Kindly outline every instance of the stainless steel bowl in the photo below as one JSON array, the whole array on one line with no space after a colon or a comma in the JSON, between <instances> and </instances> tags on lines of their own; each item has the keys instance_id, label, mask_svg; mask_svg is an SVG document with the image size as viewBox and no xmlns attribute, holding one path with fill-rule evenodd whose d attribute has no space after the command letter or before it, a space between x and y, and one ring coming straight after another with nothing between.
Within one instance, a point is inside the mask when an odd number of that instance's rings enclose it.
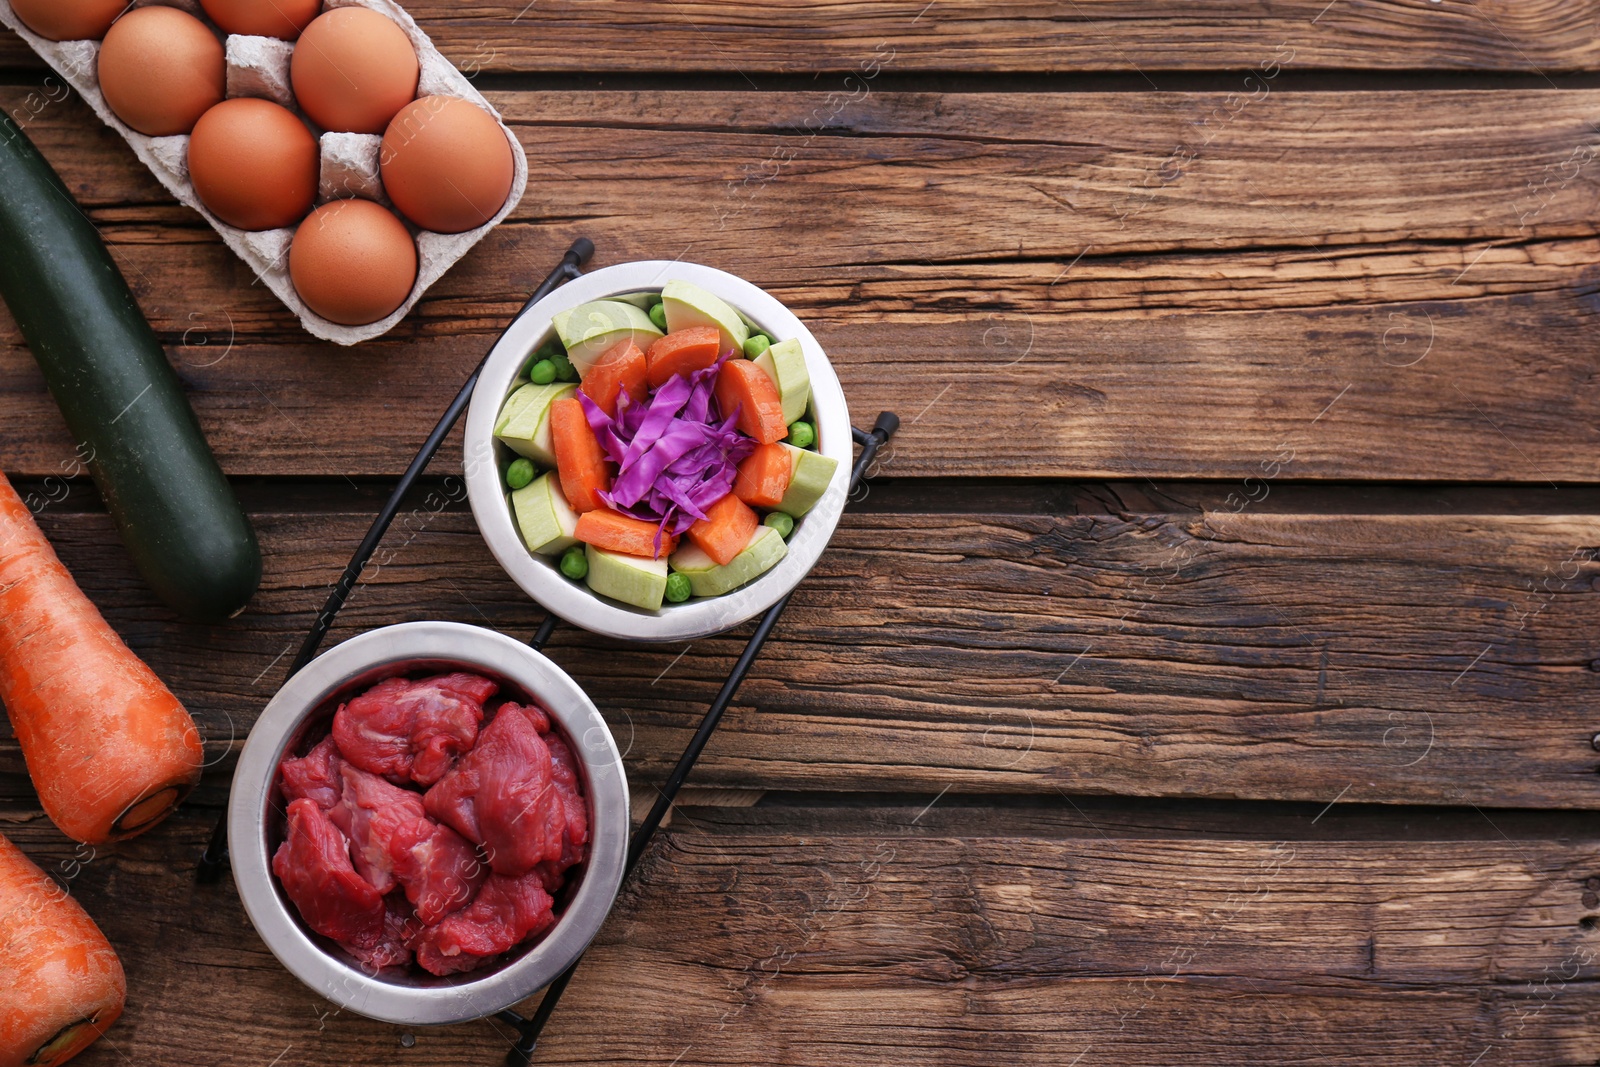
<instances>
[{"instance_id":1,"label":"stainless steel bowl","mask_svg":"<svg viewBox=\"0 0 1600 1067\"><path fill-rule=\"evenodd\" d=\"M566 673L525 644L484 628L449 622L414 622L372 630L330 649L289 680L266 707L244 746L232 784L229 820L229 846L234 879L250 920L273 954L306 985L339 1006L368 1017L392 1023L439 1024L478 1019L513 1006L550 982L581 954L602 926L621 885L629 830L629 794L622 760L608 728L590 699ZM282 802L274 781L281 759L315 723L332 714L338 702L387 677L422 670L464 669L480 673L543 704L570 741L582 765L591 829L590 855L566 893L564 911L544 937L490 969L442 978L420 975L395 979L368 974L339 948L306 928L270 870L271 856L281 838Z\"/></svg>"},{"instance_id":2,"label":"stainless steel bowl","mask_svg":"<svg viewBox=\"0 0 1600 1067\"><path fill-rule=\"evenodd\" d=\"M744 279L710 267L678 261L640 261L602 268L564 285L519 317L507 330L489 356L473 396L466 423L464 464L471 508L491 552L514 581L538 603L573 624L608 636L641 641L689 641L726 630L760 614L794 588L814 566L833 534L846 501L853 448L848 411L840 384L824 351L803 323L776 299ZM525 547L515 525L500 476L501 460L511 456L492 436L496 418L516 376L533 351L551 336L553 315L588 301L655 290L673 278L687 281L714 293L775 339L800 338L811 381L819 451L839 462L834 478L821 500L798 522L784 559L757 579L723 596L665 605L657 611L646 611L605 598L560 574L557 560L534 555Z\"/></svg>"}]
</instances>

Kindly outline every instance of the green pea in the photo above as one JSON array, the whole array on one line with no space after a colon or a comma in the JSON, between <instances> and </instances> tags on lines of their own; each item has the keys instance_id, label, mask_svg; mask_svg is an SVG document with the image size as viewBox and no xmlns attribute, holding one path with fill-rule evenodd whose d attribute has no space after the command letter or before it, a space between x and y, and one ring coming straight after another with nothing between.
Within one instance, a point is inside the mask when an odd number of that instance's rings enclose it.
<instances>
[{"instance_id":1,"label":"green pea","mask_svg":"<svg viewBox=\"0 0 1600 1067\"><path fill-rule=\"evenodd\" d=\"M506 484L513 490L519 490L531 483L535 476L536 469L532 461L526 458L518 458L511 463L506 470L505 477Z\"/></svg>"},{"instance_id":2,"label":"green pea","mask_svg":"<svg viewBox=\"0 0 1600 1067\"><path fill-rule=\"evenodd\" d=\"M789 514L779 511L768 513L763 520L763 524L776 530L783 539L787 540L791 535L795 527L795 519Z\"/></svg>"},{"instance_id":3,"label":"green pea","mask_svg":"<svg viewBox=\"0 0 1600 1067\"><path fill-rule=\"evenodd\" d=\"M771 347L773 341L765 335L758 332L750 335L743 345L744 354L751 359L757 358Z\"/></svg>"},{"instance_id":4,"label":"green pea","mask_svg":"<svg viewBox=\"0 0 1600 1067\"><path fill-rule=\"evenodd\" d=\"M667 323L664 303L656 302L649 310L648 315L653 324L659 329L665 331L667 328Z\"/></svg>"},{"instance_id":5,"label":"green pea","mask_svg":"<svg viewBox=\"0 0 1600 1067\"><path fill-rule=\"evenodd\" d=\"M798 448L806 449L814 444L816 440L815 430L811 424L805 421L797 421L788 427L788 443Z\"/></svg>"},{"instance_id":6,"label":"green pea","mask_svg":"<svg viewBox=\"0 0 1600 1067\"><path fill-rule=\"evenodd\" d=\"M567 356L563 354L557 354L551 358L556 378L565 382L573 382L579 380L578 372Z\"/></svg>"},{"instance_id":7,"label":"green pea","mask_svg":"<svg viewBox=\"0 0 1600 1067\"><path fill-rule=\"evenodd\" d=\"M680 603L690 598L691 594L690 582L687 576L681 573L675 572L668 575L664 597L668 602Z\"/></svg>"},{"instance_id":8,"label":"green pea","mask_svg":"<svg viewBox=\"0 0 1600 1067\"><path fill-rule=\"evenodd\" d=\"M587 576L588 566L585 550L580 546L573 546L564 553L560 562L560 569L564 575L575 580L582 580Z\"/></svg>"},{"instance_id":9,"label":"green pea","mask_svg":"<svg viewBox=\"0 0 1600 1067\"><path fill-rule=\"evenodd\" d=\"M550 358L544 358L533 363L528 372L531 382L540 385L550 384L557 378L557 366Z\"/></svg>"}]
</instances>

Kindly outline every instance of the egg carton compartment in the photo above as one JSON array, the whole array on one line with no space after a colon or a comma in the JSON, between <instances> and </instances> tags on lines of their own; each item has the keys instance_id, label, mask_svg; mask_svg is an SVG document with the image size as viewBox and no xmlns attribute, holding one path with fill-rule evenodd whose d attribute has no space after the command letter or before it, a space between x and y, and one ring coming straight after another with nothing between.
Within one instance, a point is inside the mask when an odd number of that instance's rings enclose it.
<instances>
[{"instance_id":1,"label":"egg carton compartment","mask_svg":"<svg viewBox=\"0 0 1600 1067\"><path fill-rule=\"evenodd\" d=\"M388 317L363 326L342 326L318 316L298 295L288 274L288 255L295 228L245 232L224 223L204 207L190 182L187 163L189 136L151 137L130 129L111 111L99 87L97 72L99 42L86 40L53 42L32 33L15 13L9 0L0 0L0 22L18 34L80 94L102 121L122 135L138 157L173 196L202 215L225 242L296 315L309 334L344 346L380 337L401 321L434 283L518 205L526 189L528 170L525 152L500 115L436 47L404 9L390 0L326 0L322 9L363 6L391 18L409 37L419 60L418 97L437 95L458 97L479 106L496 119L512 150L514 180L505 204L485 225L459 233L443 234L420 229L401 217L416 241L418 264L417 279L405 301ZM211 27L225 43L228 97L259 96L299 111L287 86L292 43L269 38L222 34ZM386 203L378 171L381 135L322 133L318 203L351 196ZM207 22L197 0L145 0L134 6L165 6L183 9Z\"/></svg>"},{"instance_id":2,"label":"egg carton compartment","mask_svg":"<svg viewBox=\"0 0 1600 1067\"><path fill-rule=\"evenodd\" d=\"M380 169L382 136L350 133L325 133L321 139L321 162L319 192L319 203L347 197L359 197L387 204L388 200L383 191Z\"/></svg>"},{"instance_id":3,"label":"egg carton compartment","mask_svg":"<svg viewBox=\"0 0 1600 1067\"><path fill-rule=\"evenodd\" d=\"M225 41L226 93L229 98L246 96L266 99L292 110L298 110L291 85L290 68L294 43L275 38L243 35L229 35Z\"/></svg>"}]
</instances>

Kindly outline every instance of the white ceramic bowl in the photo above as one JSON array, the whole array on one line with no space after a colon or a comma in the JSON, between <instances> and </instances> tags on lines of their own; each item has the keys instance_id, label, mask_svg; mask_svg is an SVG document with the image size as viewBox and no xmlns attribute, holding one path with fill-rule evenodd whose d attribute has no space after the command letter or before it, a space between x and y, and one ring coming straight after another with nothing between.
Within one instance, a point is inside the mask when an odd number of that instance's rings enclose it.
<instances>
[{"instance_id":1,"label":"white ceramic bowl","mask_svg":"<svg viewBox=\"0 0 1600 1067\"><path fill-rule=\"evenodd\" d=\"M794 588L813 567L831 538L846 502L853 449L849 417L842 389L824 351L802 322L774 297L743 279L710 267L678 261L638 261L599 269L564 285L521 315L507 330L489 356L473 396L466 423L464 466L472 511L491 552L516 583L543 607L577 626L609 636L642 641L689 641L730 629L763 612ZM517 529L501 479L502 461L511 457L493 437L495 421L516 377L532 353L551 336L553 315L593 300L657 290L671 279L688 281L720 297L776 341L799 337L810 377L819 451L839 463L831 484L813 508L798 521L784 560L752 582L718 598L697 598L649 612L602 596L559 573L558 559L535 555L526 548Z\"/></svg>"},{"instance_id":2,"label":"white ceramic bowl","mask_svg":"<svg viewBox=\"0 0 1600 1067\"><path fill-rule=\"evenodd\" d=\"M629 795L623 764L609 729L591 701L569 676L529 646L488 629L451 622L414 622L382 628L352 638L327 651L286 682L260 716L241 754L230 795L229 848L233 876L248 917L270 950L307 986L345 1010L390 1023L441 1024L481 1018L515 1005L552 981L580 956L604 923L621 885L629 836ZM557 922L531 946L515 948L497 965L478 971L449 976L369 974L340 949L307 929L270 869L271 857L281 839L282 801L276 787L277 769L283 757L314 723L331 715L337 703L388 677L420 670L453 670L473 670L540 702L566 736L582 767L584 793L591 811L588 859L570 874Z\"/></svg>"}]
</instances>

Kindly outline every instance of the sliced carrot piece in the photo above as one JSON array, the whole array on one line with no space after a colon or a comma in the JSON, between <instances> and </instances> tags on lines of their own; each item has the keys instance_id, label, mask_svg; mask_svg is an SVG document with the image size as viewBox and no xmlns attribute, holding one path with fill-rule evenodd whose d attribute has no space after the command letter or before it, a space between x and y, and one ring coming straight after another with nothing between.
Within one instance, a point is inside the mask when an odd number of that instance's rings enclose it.
<instances>
[{"instance_id":1,"label":"sliced carrot piece","mask_svg":"<svg viewBox=\"0 0 1600 1067\"><path fill-rule=\"evenodd\" d=\"M696 326L672 332L651 343L647 355L647 375L651 387L659 387L676 375L686 375L713 365L720 354L721 333L716 327Z\"/></svg>"},{"instance_id":2,"label":"sliced carrot piece","mask_svg":"<svg viewBox=\"0 0 1600 1067\"><path fill-rule=\"evenodd\" d=\"M756 513L733 493L729 493L707 509L707 517L694 523L687 531L688 539L720 565L727 565L745 548L759 521Z\"/></svg>"},{"instance_id":3,"label":"sliced carrot piece","mask_svg":"<svg viewBox=\"0 0 1600 1067\"><path fill-rule=\"evenodd\" d=\"M782 444L774 442L757 446L754 452L739 465L733 489L734 494L745 503L754 507L775 508L779 506L788 488L792 476L794 460Z\"/></svg>"},{"instance_id":4,"label":"sliced carrot piece","mask_svg":"<svg viewBox=\"0 0 1600 1067\"><path fill-rule=\"evenodd\" d=\"M581 513L604 507L605 503L598 494L611 486L611 471L604 454L588 423L580 401L569 396L555 402L550 411L552 447L563 494L574 511Z\"/></svg>"},{"instance_id":5,"label":"sliced carrot piece","mask_svg":"<svg viewBox=\"0 0 1600 1067\"><path fill-rule=\"evenodd\" d=\"M677 548L677 537L663 533L661 537L661 549L658 554L654 548L658 524L623 515L610 509L600 508L580 514L574 535L578 540L604 550L647 558L658 558L672 553Z\"/></svg>"},{"instance_id":6,"label":"sliced carrot piece","mask_svg":"<svg viewBox=\"0 0 1600 1067\"><path fill-rule=\"evenodd\" d=\"M615 417L619 395L625 389L634 403L641 402L647 398L648 387L646 355L629 338L603 352L583 376L579 389L609 416Z\"/></svg>"},{"instance_id":7,"label":"sliced carrot piece","mask_svg":"<svg viewBox=\"0 0 1600 1067\"><path fill-rule=\"evenodd\" d=\"M776 386L766 372L749 360L735 357L724 364L718 375L714 390L721 412L725 416L738 409L737 429L763 444L770 444L787 436L787 426L784 421L781 400Z\"/></svg>"}]
</instances>

